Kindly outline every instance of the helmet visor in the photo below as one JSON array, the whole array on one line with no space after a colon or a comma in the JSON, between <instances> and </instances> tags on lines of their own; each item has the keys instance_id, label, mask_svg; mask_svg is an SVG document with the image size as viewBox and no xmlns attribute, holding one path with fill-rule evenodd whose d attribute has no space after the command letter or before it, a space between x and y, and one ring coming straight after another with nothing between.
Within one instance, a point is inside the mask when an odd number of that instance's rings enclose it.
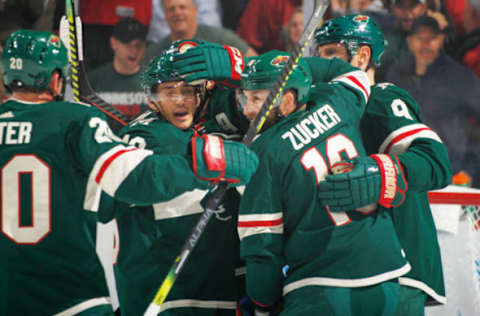
<instances>
[{"instance_id":1,"label":"helmet visor","mask_svg":"<svg viewBox=\"0 0 480 316\"><path fill-rule=\"evenodd\" d=\"M193 104L197 102L198 90L196 86L190 85L183 81L178 81L176 82L168 82L160 84L157 87L151 94L150 98L153 100L163 104L176 103L182 103L188 105Z\"/></svg>"},{"instance_id":2,"label":"helmet visor","mask_svg":"<svg viewBox=\"0 0 480 316\"><path fill-rule=\"evenodd\" d=\"M269 90L252 90L236 89L236 103L238 108L249 120L253 120L260 110L262 106L267 98L270 92Z\"/></svg>"}]
</instances>

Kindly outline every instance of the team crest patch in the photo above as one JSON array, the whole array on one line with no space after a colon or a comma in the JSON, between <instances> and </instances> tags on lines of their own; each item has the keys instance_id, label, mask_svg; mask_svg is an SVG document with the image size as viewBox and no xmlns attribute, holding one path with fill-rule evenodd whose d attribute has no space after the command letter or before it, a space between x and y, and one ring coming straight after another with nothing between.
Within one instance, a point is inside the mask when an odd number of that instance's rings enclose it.
<instances>
[{"instance_id":1,"label":"team crest patch","mask_svg":"<svg viewBox=\"0 0 480 316\"><path fill-rule=\"evenodd\" d=\"M353 19L354 22L363 23L367 23L369 19L369 17L365 15L356 15Z\"/></svg>"},{"instance_id":2,"label":"team crest patch","mask_svg":"<svg viewBox=\"0 0 480 316\"><path fill-rule=\"evenodd\" d=\"M189 49L198 46L198 43L191 41L184 41L178 45L178 51L179 53L183 53L187 51Z\"/></svg>"},{"instance_id":3,"label":"team crest patch","mask_svg":"<svg viewBox=\"0 0 480 316\"><path fill-rule=\"evenodd\" d=\"M272 59L271 63L272 65L281 67L285 66L289 59L289 56L285 56L279 55Z\"/></svg>"},{"instance_id":4,"label":"team crest patch","mask_svg":"<svg viewBox=\"0 0 480 316\"><path fill-rule=\"evenodd\" d=\"M60 47L60 41L59 37L55 35L51 35L48 41L50 43L54 46L58 48Z\"/></svg>"}]
</instances>

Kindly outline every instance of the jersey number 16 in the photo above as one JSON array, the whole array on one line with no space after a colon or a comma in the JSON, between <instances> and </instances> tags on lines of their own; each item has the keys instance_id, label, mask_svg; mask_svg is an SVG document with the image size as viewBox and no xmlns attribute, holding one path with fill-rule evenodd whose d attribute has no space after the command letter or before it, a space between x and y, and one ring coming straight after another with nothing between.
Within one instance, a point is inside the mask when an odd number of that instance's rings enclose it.
<instances>
[{"instance_id":1,"label":"jersey number 16","mask_svg":"<svg viewBox=\"0 0 480 316\"><path fill-rule=\"evenodd\" d=\"M359 155L354 144L350 139L343 134L340 133L330 137L326 141L326 153L325 155L327 159L320 153L316 147L312 147L305 151L300 160L303 167L308 171L313 169L316 177L317 184L323 180L329 173L330 168L336 163L341 161L342 159L341 153L344 152L349 160ZM338 226L348 224L351 220L345 212L330 212L327 206L326 210L335 225Z\"/></svg>"}]
</instances>

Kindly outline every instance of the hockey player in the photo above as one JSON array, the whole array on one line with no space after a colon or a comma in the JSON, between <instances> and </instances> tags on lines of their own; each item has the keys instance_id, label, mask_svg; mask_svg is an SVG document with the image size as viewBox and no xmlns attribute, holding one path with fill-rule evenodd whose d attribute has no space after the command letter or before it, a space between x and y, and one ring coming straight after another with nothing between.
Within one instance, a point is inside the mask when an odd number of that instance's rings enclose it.
<instances>
[{"instance_id":1,"label":"hockey player","mask_svg":"<svg viewBox=\"0 0 480 316\"><path fill-rule=\"evenodd\" d=\"M389 215L385 211L366 214L361 212L333 213L312 197L317 196L317 185L333 169L338 168L337 162L365 154L357 127L369 95L368 77L358 70L337 78L329 84L320 83L310 89L311 81L309 70L304 61L300 60L287 82L279 106L273 109L268 116L262 132L251 146L259 157L259 167L246 188L241 201L238 228L241 241L241 255L246 261L246 279L247 293L260 309L269 310L283 297L284 302L282 315L392 315L397 303L398 284L395 279L409 271L410 267L403 256ZM248 60L242 76L241 87L237 92L237 102L246 117L252 119L257 113L290 56L277 50ZM287 265L289 269L283 279L282 268ZM394 166L385 166L387 172Z\"/></svg>"},{"instance_id":2,"label":"hockey player","mask_svg":"<svg viewBox=\"0 0 480 316\"><path fill-rule=\"evenodd\" d=\"M199 189L176 195L171 199L151 206L133 207L135 211L130 211L117 218L120 249L115 267L117 287L122 315L142 315L148 306L182 246L203 211L202 200L208 191ZM237 300L235 271L239 258L239 240L236 228L240 196L235 189L229 189L222 205L212 218L162 306L160 315L236 315ZM212 101L206 87L211 88L212 82L201 81L194 84L188 84L179 76L171 61L174 55L183 53L187 46L200 44L190 40L175 43L152 61L143 74L143 85L149 100L149 105L153 112L144 115L119 132L123 139L141 148L151 149L161 153L178 154L185 153L189 146L192 137L208 141L213 136L196 136L199 132L193 129L207 103ZM214 127L208 122L202 122L202 130L208 132ZM188 177L176 181L198 181L193 173Z\"/></svg>"},{"instance_id":3,"label":"hockey player","mask_svg":"<svg viewBox=\"0 0 480 316\"><path fill-rule=\"evenodd\" d=\"M423 315L425 303L446 303L440 254L435 228L427 197L427 191L441 188L447 185L451 176L451 170L446 147L436 133L422 122L418 105L406 91L389 83L374 84L375 69L380 63L385 46L383 34L371 18L364 15L350 15L327 21L315 34L317 54L321 57L329 58L338 57L367 72L372 86L370 99L361 122L361 133L368 154L378 153L388 155L393 161L397 161L404 170L408 186L404 201L399 200L392 204L397 208L388 210L392 217L397 234L412 267L412 271L398 280L401 285L399 308L396 315ZM371 168L375 161L368 158L353 160L354 170L349 173L328 176L319 186L321 204L330 206L331 211L348 211L381 200L379 169ZM324 78L315 78L315 73L322 73L315 66L315 58L309 59L314 75L314 82Z\"/></svg>"},{"instance_id":4,"label":"hockey player","mask_svg":"<svg viewBox=\"0 0 480 316\"><path fill-rule=\"evenodd\" d=\"M200 178L214 178L222 174L233 181L247 182L256 165L257 160L253 153L241 144L218 140L216 144L223 145L223 152L213 142L213 147L204 146L206 139L192 138L192 142L198 149L187 155L188 144L182 155L157 155L150 151L125 146L109 129L102 113L84 104L60 101L66 73L67 57L66 49L58 37L52 33L21 30L12 34L4 47L1 63L5 83L13 96L0 107L0 201L1 205L0 264L0 315L71 315L82 314L108 315L112 313L103 270L95 252L94 237L90 234L92 221L104 211L98 207L101 190L122 202L146 205L170 199L183 192L206 187L208 182L192 176L192 159L196 164L196 172ZM226 167L212 169L208 163L214 159Z\"/></svg>"}]
</instances>

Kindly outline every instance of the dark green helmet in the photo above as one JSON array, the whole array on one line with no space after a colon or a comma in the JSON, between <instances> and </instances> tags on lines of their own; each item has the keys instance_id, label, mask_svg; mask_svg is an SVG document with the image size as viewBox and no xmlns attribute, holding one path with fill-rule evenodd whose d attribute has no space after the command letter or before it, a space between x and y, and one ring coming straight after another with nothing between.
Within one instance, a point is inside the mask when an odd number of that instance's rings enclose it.
<instances>
[{"instance_id":1,"label":"dark green helmet","mask_svg":"<svg viewBox=\"0 0 480 316\"><path fill-rule=\"evenodd\" d=\"M276 50L272 50L264 54L254 57L249 58L242 73L241 88L245 90L269 90L273 88L275 82L281 73L283 68L291 57L292 56L288 53ZM296 66L294 68L289 78L284 87L284 91L291 89L295 89L297 93L297 101L301 104L306 103L310 90L312 80L310 71L304 60L300 59Z\"/></svg>"},{"instance_id":2,"label":"dark green helmet","mask_svg":"<svg viewBox=\"0 0 480 316\"><path fill-rule=\"evenodd\" d=\"M68 61L67 50L59 37L49 32L41 32L29 30L20 30L11 34L5 45L1 60L3 78L6 86L16 85L18 87L33 87L41 91L48 89L52 73L56 70L60 71L63 78L66 77Z\"/></svg>"},{"instance_id":3,"label":"dark green helmet","mask_svg":"<svg viewBox=\"0 0 480 316\"><path fill-rule=\"evenodd\" d=\"M378 66L385 49L385 41L384 36L380 29L377 25L373 18L365 15L347 15L330 20L325 22L320 29L316 30L315 37L317 47L329 43L344 43L348 51L351 56L355 55L359 46L363 44L369 45L371 49L371 58L373 63Z\"/></svg>"},{"instance_id":4,"label":"dark green helmet","mask_svg":"<svg viewBox=\"0 0 480 316\"><path fill-rule=\"evenodd\" d=\"M201 41L191 40L181 40L174 43L151 61L147 68L144 72L142 78L142 86L147 93L151 93L151 89L155 87L156 85L165 82L180 81L184 79L178 74L177 70L173 67L172 60L172 56L175 54L181 54L187 49L202 43Z\"/></svg>"}]
</instances>

